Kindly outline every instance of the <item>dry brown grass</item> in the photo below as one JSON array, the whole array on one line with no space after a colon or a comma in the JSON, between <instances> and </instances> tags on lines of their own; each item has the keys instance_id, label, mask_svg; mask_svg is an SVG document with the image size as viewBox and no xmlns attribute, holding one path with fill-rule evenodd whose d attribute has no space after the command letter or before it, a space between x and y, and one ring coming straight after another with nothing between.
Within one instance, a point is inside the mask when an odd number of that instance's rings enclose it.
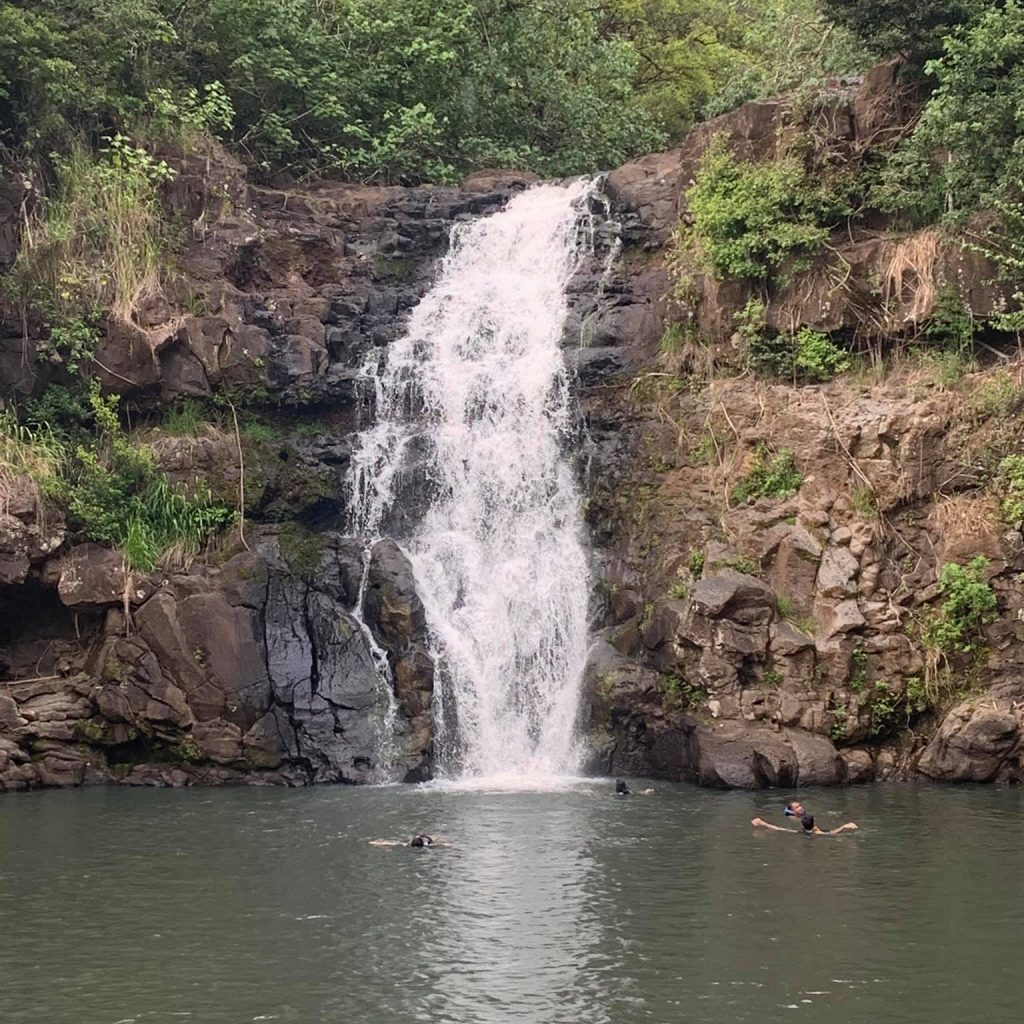
<instances>
[{"instance_id":1,"label":"dry brown grass","mask_svg":"<svg viewBox=\"0 0 1024 1024\"><path fill-rule=\"evenodd\" d=\"M996 496L990 493L958 494L941 498L936 501L928 518L934 533L942 538L944 545L947 549L973 545L980 550L987 541L997 542L1000 530L999 510Z\"/></svg>"},{"instance_id":2,"label":"dry brown grass","mask_svg":"<svg viewBox=\"0 0 1024 1024\"><path fill-rule=\"evenodd\" d=\"M879 251L879 267L883 305L891 329L898 329L923 322L932 313L936 295L935 268L939 250L939 234L937 229L930 228L903 239L885 244Z\"/></svg>"}]
</instances>

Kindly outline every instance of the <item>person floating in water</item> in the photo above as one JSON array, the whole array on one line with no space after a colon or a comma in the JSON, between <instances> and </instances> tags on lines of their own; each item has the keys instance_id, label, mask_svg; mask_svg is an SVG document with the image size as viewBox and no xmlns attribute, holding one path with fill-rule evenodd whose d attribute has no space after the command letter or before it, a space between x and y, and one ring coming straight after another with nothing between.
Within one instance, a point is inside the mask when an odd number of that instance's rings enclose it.
<instances>
[{"instance_id":1,"label":"person floating in water","mask_svg":"<svg viewBox=\"0 0 1024 1024\"><path fill-rule=\"evenodd\" d=\"M832 830L824 830L816 826L814 816L808 813L803 813L800 819L802 828L798 830L787 828L769 823L758 817L752 820L751 824L756 827L761 827L769 830L793 833L799 832L809 835L825 835L834 836L846 831L858 830L858 824L851 822L846 823Z\"/></svg>"},{"instance_id":2,"label":"person floating in water","mask_svg":"<svg viewBox=\"0 0 1024 1024\"><path fill-rule=\"evenodd\" d=\"M413 836L407 841L383 840L370 840L368 845L388 847L405 846L419 848L449 845L433 837L425 834L418 834Z\"/></svg>"},{"instance_id":3,"label":"person floating in water","mask_svg":"<svg viewBox=\"0 0 1024 1024\"><path fill-rule=\"evenodd\" d=\"M625 781L621 779L616 779L614 795L621 797L636 795L649 795L654 792L653 788L649 788L639 791L635 794L628 786Z\"/></svg>"},{"instance_id":4,"label":"person floating in water","mask_svg":"<svg viewBox=\"0 0 1024 1024\"><path fill-rule=\"evenodd\" d=\"M801 818L805 812L803 805L798 801L791 801L786 806L784 810L784 815L787 817L794 817Z\"/></svg>"}]
</instances>

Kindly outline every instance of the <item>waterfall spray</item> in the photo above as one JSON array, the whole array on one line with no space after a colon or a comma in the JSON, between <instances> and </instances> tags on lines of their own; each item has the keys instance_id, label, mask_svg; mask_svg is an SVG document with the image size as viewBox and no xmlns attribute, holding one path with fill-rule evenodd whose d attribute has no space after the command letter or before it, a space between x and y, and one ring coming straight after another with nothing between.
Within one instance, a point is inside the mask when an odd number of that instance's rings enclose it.
<instances>
[{"instance_id":1,"label":"waterfall spray","mask_svg":"<svg viewBox=\"0 0 1024 1024\"><path fill-rule=\"evenodd\" d=\"M580 760L576 723L587 638L588 570L582 534L580 493L565 451L574 427L570 382L559 345L567 314L566 286L586 252L591 184L579 182L567 186L543 185L516 196L501 213L456 227L438 281L413 311L406 335L366 366L375 386L377 423L361 434L350 474L354 532L375 539L410 473L426 484L428 497L408 535L398 538L412 563L438 667L434 701L437 759L442 774L478 777L500 774L533 777L572 773Z\"/></svg>"}]
</instances>

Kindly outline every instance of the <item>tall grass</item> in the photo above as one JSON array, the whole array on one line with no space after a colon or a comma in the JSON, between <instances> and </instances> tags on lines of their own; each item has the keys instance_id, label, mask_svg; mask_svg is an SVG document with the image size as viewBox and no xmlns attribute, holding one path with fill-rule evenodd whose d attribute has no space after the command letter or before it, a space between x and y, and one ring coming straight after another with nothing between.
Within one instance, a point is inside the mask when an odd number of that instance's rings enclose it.
<instances>
[{"instance_id":1,"label":"tall grass","mask_svg":"<svg viewBox=\"0 0 1024 1024\"><path fill-rule=\"evenodd\" d=\"M97 155L80 145L56 159L56 182L51 195L44 200L38 213L24 227L20 253L10 274L9 289L28 306L36 308L58 328L64 320L87 320L106 308L116 318L130 320L140 304L158 291L171 236L158 199L159 184L173 174L169 168L118 134Z\"/></svg>"},{"instance_id":2,"label":"tall grass","mask_svg":"<svg viewBox=\"0 0 1024 1024\"><path fill-rule=\"evenodd\" d=\"M15 416L10 411L0 411L0 511L5 510L9 502L16 479L28 477L34 488L46 490L54 488L59 480L66 461L66 454L63 443L46 427L31 430L20 424Z\"/></svg>"}]
</instances>

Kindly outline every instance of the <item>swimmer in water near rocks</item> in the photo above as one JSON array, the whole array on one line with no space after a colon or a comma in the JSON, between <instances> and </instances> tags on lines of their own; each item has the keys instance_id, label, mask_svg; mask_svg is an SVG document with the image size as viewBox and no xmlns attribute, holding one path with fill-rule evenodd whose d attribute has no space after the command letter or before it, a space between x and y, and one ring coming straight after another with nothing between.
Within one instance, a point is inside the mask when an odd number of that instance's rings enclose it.
<instances>
[{"instance_id":1,"label":"swimmer in water near rocks","mask_svg":"<svg viewBox=\"0 0 1024 1024\"><path fill-rule=\"evenodd\" d=\"M636 795L649 795L654 792L653 788L648 788L634 793L628 786L624 780L618 779L615 784L615 788L614 795L621 797Z\"/></svg>"},{"instance_id":2,"label":"swimmer in water near rocks","mask_svg":"<svg viewBox=\"0 0 1024 1024\"><path fill-rule=\"evenodd\" d=\"M419 848L424 848L451 845L425 834L417 834L407 841L381 840L370 840L368 845L383 847L398 847L405 846Z\"/></svg>"},{"instance_id":3,"label":"swimmer in water near rocks","mask_svg":"<svg viewBox=\"0 0 1024 1024\"><path fill-rule=\"evenodd\" d=\"M767 822L760 818L752 819L751 824L756 827L761 827L769 830L796 834L800 833L808 835L823 835L834 836L846 831L858 830L858 824L851 822L846 823L832 830L824 830L816 826L814 816L808 813L803 813L800 819L802 828L798 830L775 825Z\"/></svg>"}]
</instances>

